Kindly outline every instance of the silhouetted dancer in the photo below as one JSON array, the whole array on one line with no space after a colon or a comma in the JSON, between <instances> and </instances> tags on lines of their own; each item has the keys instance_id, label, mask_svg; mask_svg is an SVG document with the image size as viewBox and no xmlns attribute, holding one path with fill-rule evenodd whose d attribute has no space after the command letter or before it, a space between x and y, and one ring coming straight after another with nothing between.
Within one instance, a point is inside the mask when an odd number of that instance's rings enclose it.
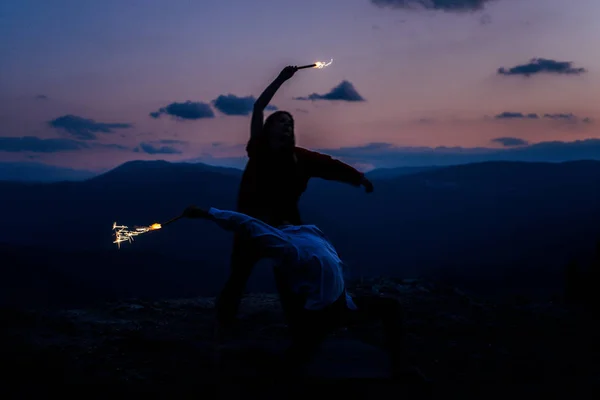
<instances>
[{"instance_id":1,"label":"silhouetted dancer","mask_svg":"<svg viewBox=\"0 0 600 400\"><path fill-rule=\"evenodd\" d=\"M200 218L212 221L222 228L236 233L256 249L261 258L271 258L276 260L276 268L280 274L280 287L290 294L287 312L292 339L292 343L286 352L285 359L289 371L296 371L310 360L328 334L348 321L372 317L382 321L385 332L385 344L391 355L393 372L395 376L409 374L411 378L421 379L417 369L407 367L403 344L404 338L402 309L399 303L394 299L375 296L357 296L354 300L347 294L343 274L343 263L335 249L320 229L314 225L291 225L286 222L277 228L255 218L238 212L221 210L214 208L207 210L192 206L183 211L183 216L189 218Z\"/></svg>"},{"instance_id":2,"label":"silhouetted dancer","mask_svg":"<svg viewBox=\"0 0 600 400\"><path fill-rule=\"evenodd\" d=\"M283 69L279 75L265 90L255 102L251 123L250 138L246 148L249 159L244 171L239 190L236 210L278 227L284 221L297 225L302 223L298 207L299 198L306 189L310 178L315 177L343 182L356 186L364 186L368 193L373 192L373 185L363 174L347 164L326 155L295 146L294 123L292 115L285 111L274 112L263 122L263 112L281 85L295 74L297 67L289 66ZM234 320L247 282L254 266L260 257L256 249L242 236L235 234L230 264L230 276L216 302L217 318L219 326L227 326ZM288 303L285 291L280 290L280 296L283 308ZM275 280L279 283L278 269L275 269Z\"/></svg>"}]
</instances>

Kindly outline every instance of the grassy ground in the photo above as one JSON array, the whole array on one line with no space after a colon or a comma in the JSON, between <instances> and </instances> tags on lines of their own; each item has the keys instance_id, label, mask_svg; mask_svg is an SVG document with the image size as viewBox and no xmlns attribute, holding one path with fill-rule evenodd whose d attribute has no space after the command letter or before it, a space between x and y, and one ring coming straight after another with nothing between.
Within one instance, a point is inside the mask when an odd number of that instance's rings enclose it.
<instances>
[{"instance_id":1,"label":"grassy ground","mask_svg":"<svg viewBox=\"0 0 600 400\"><path fill-rule=\"evenodd\" d=\"M254 294L246 297L243 303L237 328L225 342L217 359L212 339L214 298L177 299L157 301L130 300L98 305L87 309L50 311L34 310L3 310L2 354L6 381L85 383L177 384L181 387L197 383L211 384L227 381L275 384L273 378L281 351L288 343L277 296L270 294ZM408 347L411 358L436 387L453 386L473 389L481 385L504 387L518 383L520 392L569 385L589 393L600 378L600 364L597 341L600 328L590 316L581 311L567 309L558 304L500 305L478 301L450 287L425 282L378 279L351 288L355 292L379 293L397 298L407 309ZM380 335L371 335L371 344L360 344L361 335L353 331L340 330L326 344L314 370L325 379L329 370L336 370L338 378L362 376L381 379L364 381L362 392L376 398L386 375L385 357L377 347ZM220 393L236 394L232 385L220 385ZM356 395L358 389L350 389L354 383L344 381L344 387ZM374 325L364 329L377 333L381 327ZM374 387L364 389L367 382Z\"/></svg>"}]
</instances>

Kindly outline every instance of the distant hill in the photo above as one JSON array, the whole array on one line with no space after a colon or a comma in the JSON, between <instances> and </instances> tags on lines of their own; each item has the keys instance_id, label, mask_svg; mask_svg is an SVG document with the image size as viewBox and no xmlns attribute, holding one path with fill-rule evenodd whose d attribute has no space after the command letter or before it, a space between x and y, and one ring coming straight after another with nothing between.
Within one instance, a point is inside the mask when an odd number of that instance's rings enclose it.
<instances>
[{"instance_id":1,"label":"distant hill","mask_svg":"<svg viewBox=\"0 0 600 400\"><path fill-rule=\"evenodd\" d=\"M91 171L57 167L41 163L29 162L0 162L0 181L15 181L38 182L73 181L79 181L87 179L98 174Z\"/></svg>"},{"instance_id":2,"label":"distant hill","mask_svg":"<svg viewBox=\"0 0 600 400\"><path fill-rule=\"evenodd\" d=\"M386 179L393 178L401 176L413 174L421 172L433 170L442 167L432 166L426 167L407 167L385 168L378 168L368 172L366 175L369 179Z\"/></svg>"},{"instance_id":3,"label":"distant hill","mask_svg":"<svg viewBox=\"0 0 600 400\"><path fill-rule=\"evenodd\" d=\"M184 180L190 178L190 175L196 174L201 171L208 171L220 173L237 177L241 177L243 170L236 168L215 166L203 163L172 163L162 160L156 161L130 161L116 168L96 177L95 180L105 179L114 180L121 180L138 179L142 176L149 176L150 171L160 174L159 176L152 176L151 180L166 178L171 180L175 175L177 179ZM380 168L369 171L366 175L371 179L387 179L401 176L408 175L440 168L436 166L430 166L428 167L410 167Z\"/></svg>"},{"instance_id":4,"label":"distant hill","mask_svg":"<svg viewBox=\"0 0 600 400\"><path fill-rule=\"evenodd\" d=\"M350 274L440 277L460 286L489 293L516 290L556 290L565 263L572 258L592 254L600 228L600 161L554 163L490 162L432 169L386 179L373 178L375 192L368 195L362 190L340 183L314 179L300 203L305 221L318 224L332 240L348 264ZM115 264L115 257L123 257L136 266L133 270L143 271L149 258L168 270L191 261L200 276L211 271L227 271L232 236L205 221L182 220L160 231L150 233L117 251L112 241L112 224L143 225L169 220L190 204L234 209L241 171L196 164L139 161L125 164L114 170L86 181L43 184L0 182L0 241L13 245L42 246L54 252L40 251L39 263L52 267L64 264L60 274L70 274L71 269L80 269L88 256L90 274L96 277L106 273L106 286L115 278L114 273L103 272L106 264ZM151 279L164 279L154 273L140 276L151 287ZM269 267L261 267L262 276L270 275ZM64 254L79 253L71 259ZM110 257L101 256L101 252L110 252ZM22 249L25 254L39 251ZM157 255L145 257L142 252ZM133 286L136 280L126 280Z\"/></svg>"},{"instance_id":5,"label":"distant hill","mask_svg":"<svg viewBox=\"0 0 600 400\"><path fill-rule=\"evenodd\" d=\"M81 181L93 178L106 179L112 179L116 177L121 180L134 179L142 170L146 171L151 170L169 175L168 168L175 168L183 179L187 173L195 173L199 171L209 171L218 172L235 176L241 176L242 169L231 167L215 166L203 163L189 162L171 163L163 160L149 161L141 161L137 160L128 162L106 172L100 172L58 167L42 163L28 162L0 162L0 181L48 183L66 181ZM370 171L366 174L372 179L385 179L433 169L438 167L400 167L396 168L383 168Z\"/></svg>"},{"instance_id":6,"label":"distant hill","mask_svg":"<svg viewBox=\"0 0 600 400\"><path fill-rule=\"evenodd\" d=\"M241 176L242 171L235 168L221 167L200 163L171 163L163 160L151 161L145 161L138 160L127 162L103 174L96 176L89 180L95 184L100 184L105 182L109 184L126 182L149 183L154 184L164 182L184 182L193 181L201 173L220 174L236 177Z\"/></svg>"}]
</instances>

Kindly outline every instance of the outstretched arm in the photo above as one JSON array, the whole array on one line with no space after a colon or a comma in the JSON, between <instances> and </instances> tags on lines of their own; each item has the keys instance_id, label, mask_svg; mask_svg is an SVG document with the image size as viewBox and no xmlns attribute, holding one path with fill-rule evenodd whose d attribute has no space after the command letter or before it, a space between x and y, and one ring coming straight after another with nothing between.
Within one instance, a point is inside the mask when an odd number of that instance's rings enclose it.
<instances>
[{"instance_id":1,"label":"outstretched arm","mask_svg":"<svg viewBox=\"0 0 600 400\"><path fill-rule=\"evenodd\" d=\"M297 67L293 66L288 66L283 69L279 75L263 92L255 102L251 122L251 138L258 136L262 133L263 129L264 110L268 105L281 85L287 80L292 77L297 70Z\"/></svg>"},{"instance_id":2,"label":"outstretched arm","mask_svg":"<svg viewBox=\"0 0 600 400\"><path fill-rule=\"evenodd\" d=\"M282 257L289 251L291 247L281 231L257 219L242 213L231 211L212 208L205 210L194 206L190 206L184 211L183 216L190 218L200 218L212 221L223 229L241 234L249 238L260 246L267 256Z\"/></svg>"},{"instance_id":3,"label":"outstretched arm","mask_svg":"<svg viewBox=\"0 0 600 400\"><path fill-rule=\"evenodd\" d=\"M307 171L311 177L316 177L328 180L332 180L347 183L357 187L363 185L368 194L373 191L373 185L364 175L364 174L353 167L339 160L335 159L328 155L323 154L305 149L296 148L298 156L302 157L307 167Z\"/></svg>"}]
</instances>

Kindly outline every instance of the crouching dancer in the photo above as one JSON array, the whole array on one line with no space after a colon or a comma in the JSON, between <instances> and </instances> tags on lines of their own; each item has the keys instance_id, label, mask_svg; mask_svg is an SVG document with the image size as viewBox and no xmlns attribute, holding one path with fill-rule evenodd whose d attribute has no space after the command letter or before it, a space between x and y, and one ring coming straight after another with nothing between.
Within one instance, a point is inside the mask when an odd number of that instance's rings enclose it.
<instances>
[{"instance_id":1,"label":"crouching dancer","mask_svg":"<svg viewBox=\"0 0 600 400\"><path fill-rule=\"evenodd\" d=\"M419 375L417 370L407 367L403 346L402 312L400 304L393 299L374 296L358 296L353 299L346 291L343 275L343 263L335 249L320 229L314 225L291 225L286 222L277 228L242 213L211 208L207 210L192 206L183 211L183 216L189 218L200 218L212 221L222 228L242 236L254 246L261 258L271 258L277 261L277 268L285 269L282 273L284 283L278 289L287 291L286 295L291 304L285 309L292 337L292 343L285 353L285 362L288 369L295 370L309 362L326 336L349 320L375 317L382 321L385 332L385 345L391 357L394 376L404 376L408 375L412 378Z\"/></svg>"}]
</instances>

